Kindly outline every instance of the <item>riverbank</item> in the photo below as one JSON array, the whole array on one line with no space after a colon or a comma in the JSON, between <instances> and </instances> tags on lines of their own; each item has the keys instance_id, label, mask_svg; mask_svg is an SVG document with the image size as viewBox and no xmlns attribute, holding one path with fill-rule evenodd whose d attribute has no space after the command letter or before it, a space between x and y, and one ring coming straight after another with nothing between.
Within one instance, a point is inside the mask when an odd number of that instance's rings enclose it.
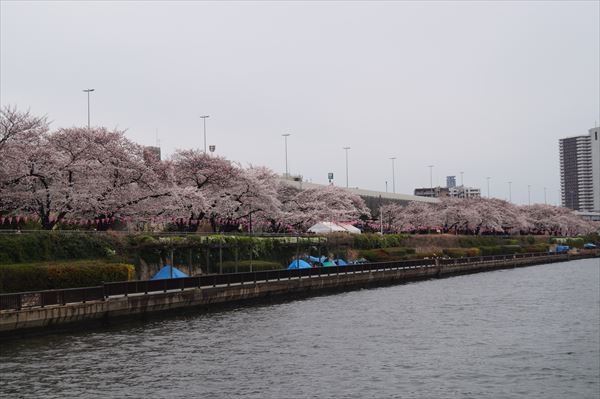
<instances>
[{"instance_id":1,"label":"riverbank","mask_svg":"<svg viewBox=\"0 0 600 399\"><path fill-rule=\"evenodd\" d=\"M130 292L120 296L110 295L99 300L40 307L24 307L19 310L7 310L0 312L0 335L11 336L33 333L42 333L59 329L76 329L104 322L143 317L151 313L172 311L184 308L197 308L201 310L225 304L243 303L252 300L299 295L309 295L348 290L385 284L394 284L417 280L488 271L504 268L521 267L539 264L559 262L594 256L590 255L544 254L533 254L525 256L505 256L431 260L400 262L378 263L340 267L247 273L199 278L196 287L176 289L165 292L144 293L144 288L139 285L137 293ZM244 275L236 281L234 276Z\"/></svg>"}]
</instances>

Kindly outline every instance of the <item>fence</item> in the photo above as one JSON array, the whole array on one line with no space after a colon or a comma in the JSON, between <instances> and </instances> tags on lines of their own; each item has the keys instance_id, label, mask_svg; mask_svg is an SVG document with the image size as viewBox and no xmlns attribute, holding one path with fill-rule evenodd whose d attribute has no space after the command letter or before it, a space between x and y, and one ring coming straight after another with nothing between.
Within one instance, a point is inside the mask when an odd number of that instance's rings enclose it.
<instances>
[{"instance_id":1,"label":"fence","mask_svg":"<svg viewBox=\"0 0 600 399\"><path fill-rule=\"evenodd\" d=\"M425 259L389 262L354 264L342 266L319 267L302 269L272 270L251 272L207 275L174 279L129 281L105 283L101 286L4 294L0 294L0 310L18 310L31 307L42 307L50 305L64 305L68 303L82 303L95 300L104 300L113 296L125 296L133 294L145 294L193 288L227 286L234 284L255 284L259 282L265 282L339 275L377 271L428 268L457 264L482 263L496 261L509 261L517 259L557 255L553 253L527 253L523 254L486 256L449 259Z\"/></svg>"}]
</instances>

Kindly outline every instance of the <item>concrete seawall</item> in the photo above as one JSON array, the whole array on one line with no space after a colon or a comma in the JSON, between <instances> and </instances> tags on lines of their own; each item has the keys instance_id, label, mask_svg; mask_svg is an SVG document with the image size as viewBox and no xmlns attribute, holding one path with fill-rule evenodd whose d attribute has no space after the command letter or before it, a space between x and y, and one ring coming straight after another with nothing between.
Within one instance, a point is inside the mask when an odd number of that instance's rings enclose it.
<instances>
[{"instance_id":1,"label":"concrete seawall","mask_svg":"<svg viewBox=\"0 0 600 399\"><path fill-rule=\"evenodd\" d=\"M554 255L531 258L512 259L465 264L454 264L404 269L373 270L366 272L349 273L326 276L299 278L240 285L195 288L176 291L115 297L91 302L31 308L0 312L0 335L7 336L33 332L43 332L55 327L66 329L90 322L101 322L116 319L129 319L140 318L147 314L185 308L210 308L219 304L242 303L255 299L317 294L332 291L339 291L384 284L391 284L424 279L479 272L505 268L521 267L546 263L565 261L582 258L568 255Z\"/></svg>"}]
</instances>

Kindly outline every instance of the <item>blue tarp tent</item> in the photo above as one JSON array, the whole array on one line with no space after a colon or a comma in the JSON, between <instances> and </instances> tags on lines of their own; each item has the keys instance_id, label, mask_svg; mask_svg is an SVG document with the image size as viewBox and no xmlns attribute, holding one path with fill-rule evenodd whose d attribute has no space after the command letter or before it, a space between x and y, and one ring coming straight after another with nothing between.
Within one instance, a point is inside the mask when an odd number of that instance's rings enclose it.
<instances>
[{"instance_id":1,"label":"blue tarp tent","mask_svg":"<svg viewBox=\"0 0 600 399\"><path fill-rule=\"evenodd\" d=\"M586 243L585 245L584 243L584 248L587 249L594 249L598 247L594 244L592 243Z\"/></svg>"},{"instance_id":2,"label":"blue tarp tent","mask_svg":"<svg viewBox=\"0 0 600 399\"><path fill-rule=\"evenodd\" d=\"M570 249L570 247L566 245L557 245L555 251L557 253L565 253L569 251Z\"/></svg>"},{"instance_id":3,"label":"blue tarp tent","mask_svg":"<svg viewBox=\"0 0 600 399\"><path fill-rule=\"evenodd\" d=\"M311 268L311 265L305 261L303 260L294 260L289 264L288 269L298 269Z\"/></svg>"},{"instance_id":4,"label":"blue tarp tent","mask_svg":"<svg viewBox=\"0 0 600 399\"><path fill-rule=\"evenodd\" d=\"M178 269L169 265L166 265L158 271L152 278L152 280L178 278L188 277L189 276Z\"/></svg>"},{"instance_id":5,"label":"blue tarp tent","mask_svg":"<svg viewBox=\"0 0 600 399\"><path fill-rule=\"evenodd\" d=\"M315 263L322 263L326 261L327 261L327 257L323 256L322 256L319 258L312 256L309 255L307 258L312 262Z\"/></svg>"},{"instance_id":6,"label":"blue tarp tent","mask_svg":"<svg viewBox=\"0 0 600 399\"><path fill-rule=\"evenodd\" d=\"M344 261L346 260L341 259L337 259L336 261L335 259L335 263L339 266L343 266L348 265L348 262Z\"/></svg>"}]
</instances>

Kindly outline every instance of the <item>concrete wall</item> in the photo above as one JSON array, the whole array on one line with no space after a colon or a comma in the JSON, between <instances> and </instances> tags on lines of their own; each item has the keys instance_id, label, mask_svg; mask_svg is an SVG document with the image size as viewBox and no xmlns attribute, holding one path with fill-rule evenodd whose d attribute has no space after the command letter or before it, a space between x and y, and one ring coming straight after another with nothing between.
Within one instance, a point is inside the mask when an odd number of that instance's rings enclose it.
<instances>
[{"instance_id":1,"label":"concrete wall","mask_svg":"<svg viewBox=\"0 0 600 399\"><path fill-rule=\"evenodd\" d=\"M23 309L19 311L0 311L0 335L13 335L26 331L64 325L68 326L83 322L100 321L117 318L137 318L151 312L159 312L191 307L210 307L215 305L271 297L281 297L338 290L345 290L380 284L390 284L407 281L460 274L470 273L559 261L571 260L571 255L556 255L545 257L513 259L507 261L500 261L472 264L460 264L395 270L375 271L296 279L207 288L197 288L180 291L113 298L101 301Z\"/></svg>"}]
</instances>

